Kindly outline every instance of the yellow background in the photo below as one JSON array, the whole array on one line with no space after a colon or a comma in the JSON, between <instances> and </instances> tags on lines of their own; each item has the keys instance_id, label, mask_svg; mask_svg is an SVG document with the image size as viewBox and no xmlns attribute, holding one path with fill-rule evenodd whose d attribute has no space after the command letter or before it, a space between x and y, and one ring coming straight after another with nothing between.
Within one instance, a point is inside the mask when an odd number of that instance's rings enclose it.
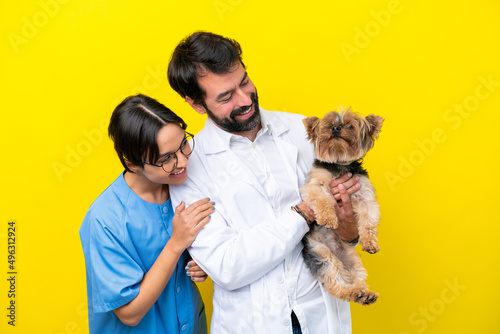
<instances>
[{"instance_id":1,"label":"yellow background","mask_svg":"<svg viewBox=\"0 0 500 334\"><path fill-rule=\"evenodd\" d=\"M325 1L279 2L255 0L128 1L26 0L0 3L1 143L0 261L2 270L0 285L0 333L87 333L85 271L78 231L88 206L122 170L105 131L112 109L124 96L140 92L153 96L180 114L195 134L205 122L169 87L165 73L172 49L186 34L202 29L229 36L240 42L249 75L257 87L263 108L318 116L343 104L365 115L373 113L386 117L381 136L365 161L381 203L380 254L362 254L372 289L380 293L380 300L370 307L352 306L353 332L382 334L447 333L500 333L497 237L499 233L498 163L500 88L500 4L495 1ZM16 327L7 326L7 222L16 221L17 245ZM209 312L211 284L200 284Z\"/></svg>"}]
</instances>

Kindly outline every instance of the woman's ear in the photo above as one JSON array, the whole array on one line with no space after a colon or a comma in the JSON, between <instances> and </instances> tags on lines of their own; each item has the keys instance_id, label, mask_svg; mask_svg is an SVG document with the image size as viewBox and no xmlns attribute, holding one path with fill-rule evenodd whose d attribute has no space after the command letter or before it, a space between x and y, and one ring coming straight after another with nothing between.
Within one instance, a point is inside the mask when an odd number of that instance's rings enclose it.
<instances>
[{"instance_id":1,"label":"woman's ear","mask_svg":"<svg viewBox=\"0 0 500 334\"><path fill-rule=\"evenodd\" d=\"M206 113L205 107L204 107L200 104L195 103L194 100L187 96L186 97L186 102L197 112L202 115Z\"/></svg>"},{"instance_id":2,"label":"woman's ear","mask_svg":"<svg viewBox=\"0 0 500 334\"><path fill-rule=\"evenodd\" d=\"M131 171L134 173L136 173L142 170L142 167L138 166L137 166L133 164L129 161L125 159L124 159L126 167Z\"/></svg>"}]
</instances>

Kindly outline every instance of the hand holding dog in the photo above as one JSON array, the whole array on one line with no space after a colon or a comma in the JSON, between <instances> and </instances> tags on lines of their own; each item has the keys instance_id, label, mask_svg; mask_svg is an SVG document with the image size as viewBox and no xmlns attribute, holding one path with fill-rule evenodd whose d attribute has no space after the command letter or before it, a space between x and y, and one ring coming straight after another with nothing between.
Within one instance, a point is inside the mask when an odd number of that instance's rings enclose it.
<instances>
[{"instance_id":1,"label":"hand holding dog","mask_svg":"<svg viewBox=\"0 0 500 334\"><path fill-rule=\"evenodd\" d=\"M353 176L350 172L341 177L333 179L330 183L330 190L335 200L336 200L334 204L337 215L339 225L335 232L343 241L353 241L358 235L358 230L356 221L350 199L350 196L361 188L361 184L357 181L361 178L357 175Z\"/></svg>"},{"instance_id":2,"label":"hand holding dog","mask_svg":"<svg viewBox=\"0 0 500 334\"><path fill-rule=\"evenodd\" d=\"M345 174L341 177L333 179L330 183L330 190L333 196L337 202L340 202L340 206L342 206L342 201L340 192L338 187L341 183L347 191L347 195L350 196L361 188L361 184L357 181L360 179L358 175L353 176L349 173Z\"/></svg>"},{"instance_id":3,"label":"hand holding dog","mask_svg":"<svg viewBox=\"0 0 500 334\"><path fill-rule=\"evenodd\" d=\"M344 184L340 183L337 187L341 201L340 203L334 201L335 210L337 215L338 221L338 229L333 230L341 240L349 242L357 238L358 234L358 228L356 220L349 196L349 193ZM337 179L331 182L334 183ZM352 192L358 191L357 189ZM351 187L351 189L355 187Z\"/></svg>"},{"instance_id":4,"label":"hand holding dog","mask_svg":"<svg viewBox=\"0 0 500 334\"><path fill-rule=\"evenodd\" d=\"M355 176L353 177L351 173L348 173L339 178L333 179L330 184L330 190L335 200L334 204L338 220L338 228L333 231L344 241L350 241L355 239L358 235L358 228L349 196L360 189L359 176ZM311 222L316 219L314 211L303 202L298 205Z\"/></svg>"}]
</instances>

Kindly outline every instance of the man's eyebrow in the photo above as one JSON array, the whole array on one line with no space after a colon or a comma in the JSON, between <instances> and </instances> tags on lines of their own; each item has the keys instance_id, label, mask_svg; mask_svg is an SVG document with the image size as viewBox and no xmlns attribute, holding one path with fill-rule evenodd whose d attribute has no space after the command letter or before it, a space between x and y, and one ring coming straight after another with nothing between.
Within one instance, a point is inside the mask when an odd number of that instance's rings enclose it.
<instances>
[{"instance_id":1,"label":"man's eyebrow","mask_svg":"<svg viewBox=\"0 0 500 334\"><path fill-rule=\"evenodd\" d=\"M225 96L235 90L233 89L231 89L227 91L221 93L217 96L216 101L219 101ZM248 75L246 71L245 71L244 75L241 81L240 80L240 85L247 79Z\"/></svg>"},{"instance_id":2,"label":"man's eyebrow","mask_svg":"<svg viewBox=\"0 0 500 334\"><path fill-rule=\"evenodd\" d=\"M245 71L244 75L240 83L240 85L245 81L248 76L247 72Z\"/></svg>"}]
</instances>

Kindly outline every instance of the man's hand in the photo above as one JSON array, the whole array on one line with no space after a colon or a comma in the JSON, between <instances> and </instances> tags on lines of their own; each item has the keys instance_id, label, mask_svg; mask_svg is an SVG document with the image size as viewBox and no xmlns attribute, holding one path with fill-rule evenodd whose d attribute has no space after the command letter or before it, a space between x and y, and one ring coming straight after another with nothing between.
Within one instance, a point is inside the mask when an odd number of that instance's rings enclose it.
<instances>
[{"instance_id":1,"label":"man's hand","mask_svg":"<svg viewBox=\"0 0 500 334\"><path fill-rule=\"evenodd\" d=\"M338 219L338 228L334 230L337 235L341 239L348 242L356 239L359 234L356 221L350 200L349 195L360 189L360 184L356 182L360 179L358 176L351 178L351 174L347 174L340 178L333 180L330 184L330 186L334 185L334 187L338 192L337 194L340 201L338 202L333 190L332 188L332 193L335 199L334 204Z\"/></svg>"},{"instance_id":2,"label":"man's hand","mask_svg":"<svg viewBox=\"0 0 500 334\"><path fill-rule=\"evenodd\" d=\"M348 173L339 178L335 179L330 182L330 190L332 194L336 201L342 203L340 192L338 188L338 184L343 184L344 188L348 190L347 191L348 196L359 190L362 186L358 183L359 179L359 176L355 175L353 178L351 173Z\"/></svg>"}]
</instances>

